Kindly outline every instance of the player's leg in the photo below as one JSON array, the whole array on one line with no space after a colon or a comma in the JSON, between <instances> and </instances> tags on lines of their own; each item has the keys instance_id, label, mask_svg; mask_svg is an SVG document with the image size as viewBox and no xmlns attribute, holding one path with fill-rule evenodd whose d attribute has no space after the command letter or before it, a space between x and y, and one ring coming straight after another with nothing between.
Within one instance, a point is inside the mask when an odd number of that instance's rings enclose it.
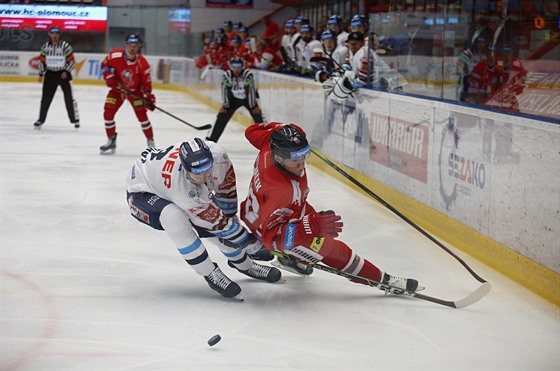
<instances>
[{"instance_id":1,"label":"player's leg","mask_svg":"<svg viewBox=\"0 0 560 371\"><path fill-rule=\"evenodd\" d=\"M236 221L233 221L229 229L218 234L213 233L196 225L193 225L200 238L210 238L219 248L224 255L228 260L228 265L246 275L253 278L270 282L277 282L281 277L281 272L276 268L263 265L257 263L252 259L251 254L257 253L264 248L259 240Z\"/></svg>"},{"instance_id":2,"label":"player's leg","mask_svg":"<svg viewBox=\"0 0 560 371\"><path fill-rule=\"evenodd\" d=\"M313 243L310 247L298 246L288 252L284 253L306 262L315 263L320 261L329 266L344 272L373 280L379 282L411 291L416 291L418 287L418 281L410 278L401 278L382 272L379 268L369 261L359 256L349 247L343 242L330 237L320 237L314 239ZM352 282L362 283L357 281Z\"/></svg>"},{"instance_id":3,"label":"player's leg","mask_svg":"<svg viewBox=\"0 0 560 371\"><path fill-rule=\"evenodd\" d=\"M100 149L101 154L111 154L115 152L116 148L116 138L117 140L116 124L114 120L116 113L123 103L123 99L122 94L116 92L112 90L110 90L107 95L106 100L104 106L104 114L105 129L108 141L107 143L101 146Z\"/></svg>"},{"instance_id":4,"label":"player's leg","mask_svg":"<svg viewBox=\"0 0 560 371\"><path fill-rule=\"evenodd\" d=\"M47 114L55 94L58 87L58 77L57 73L48 71L44 76L42 91L42 96L40 106L40 111L38 120L34 124L35 128L39 128L43 125L46 120Z\"/></svg>"},{"instance_id":5,"label":"player's leg","mask_svg":"<svg viewBox=\"0 0 560 371\"><path fill-rule=\"evenodd\" d=\"M198 274L204 277L210 287L225 297L233 297L241 293L241 288L234 282L230 280L210 258L204 245L194 231L187 214L176 205L151 193L127 193L127 198L130 209L131 215L141 222L159 230L164 230L174 243L179 252L187 263Z\"/></svg>"},{"instance_id":6,"label":"player's leg","mask_svg":"<svg viewBox=\"0 0 560 371\"><path fill-rule=\"evenodd\" d=\"M135 114L141 125L142 130L147 140L147 146L151 148L155 147L154 135L152 126L148 118L146 106L142 100L136 99L129 97L129 100L133 106Z\"/></svg>"},{"instance_id":7,"label":"player's leg","mask_svg":"<svg viewBox=\"0 0 560 371\"><path fill-rule=\"evenodd\" d=\"M206 140L210 140L216 143L221 136L227 124L235 112L240 106L235 100L232 100L230 107L226 109L222 106L218 114L215 122L213 126L210 130L208 136L207 134Z\"/></svg>"},{"instance_id":8,"label":"player's leg","mask_svg":"<svg viewBox=\"0 0 560 371\"><path fill-rule=\"evenodd\" d=\"M76 100L74 100L73 89L73 83L70 75L68 72L68 78L60 81L60 85L63 91L66 109L71 123L77 128L81 127L80 126L78 109Z\"/></svg>"}]
</instances>

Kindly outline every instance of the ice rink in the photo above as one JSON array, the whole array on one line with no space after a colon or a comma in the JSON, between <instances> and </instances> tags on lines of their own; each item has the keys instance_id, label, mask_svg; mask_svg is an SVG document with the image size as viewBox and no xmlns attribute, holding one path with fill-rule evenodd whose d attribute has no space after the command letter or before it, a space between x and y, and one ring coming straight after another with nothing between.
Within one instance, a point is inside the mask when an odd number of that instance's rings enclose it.
<instances>
[{"instance_id":1,"label":"ice rink","mask_svg":"<svg viewBox=\"0 0 560 371\"><path fill-rule=\"evenodd\" d=\"M306 278L283 272L286 283L269 284L251 279L228 267L218 248L208 243L209 253L224 271L243 288L244 303L220 297L185 263L166 234L143 225L129 215L123 179L147 143L128 103L117 114L118 147L115 156L100 156L98 147L105 143L103 104L107 88L98 86L75 85L82 127L77 130L70 125L59 88L42 131L31 127L38 115L42 86L37 83L0 83L1 271L1 317L0 370L538 370L560 370L560 309L463 253L454 249L477 273L492 283L493 290L479 302L465 309L453 309L412 298L389 296L374 288L354 284L341 277L318 271ZM310 199L316 209L332 209L342 215L345 225L341 238L358 253L391 274L416 278L426 287L425 294L449 300L460 299L476 289L480 284L452 257L379 204L309 166ZM245 197L256 152L243 137L244 126L231 121L219 142L228 150L236 168L240 201ZM197 126L213 122L217 112L181 93L155 90L158 106ZM156 146L164 146L207 134L192 129L160 111L149 113L154 129ZM219 333L223 340L209 348L207 339Z\"/></svg>"}]
</instances>

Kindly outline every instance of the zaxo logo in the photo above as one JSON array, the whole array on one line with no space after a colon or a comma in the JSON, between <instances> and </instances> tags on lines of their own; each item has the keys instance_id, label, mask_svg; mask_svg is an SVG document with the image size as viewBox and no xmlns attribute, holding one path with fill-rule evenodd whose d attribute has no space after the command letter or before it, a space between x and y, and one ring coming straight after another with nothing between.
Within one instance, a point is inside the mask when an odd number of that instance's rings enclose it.
<instances>
[{"instance_id":1,"label":"zaxo logo","mask_svg":"<svg viewBox=\"0 0 560 371\"><path fill-rule=\"evenodd\" d=\"M459 133L454 118L449 118L448 123L443 129L439 158L440 193L445 204L447 210L456 202L459 192L469 197L473 189L484 189L486 182L487 171L484 163L469 158L459 153Z\"/></svg>"}]
</instances>

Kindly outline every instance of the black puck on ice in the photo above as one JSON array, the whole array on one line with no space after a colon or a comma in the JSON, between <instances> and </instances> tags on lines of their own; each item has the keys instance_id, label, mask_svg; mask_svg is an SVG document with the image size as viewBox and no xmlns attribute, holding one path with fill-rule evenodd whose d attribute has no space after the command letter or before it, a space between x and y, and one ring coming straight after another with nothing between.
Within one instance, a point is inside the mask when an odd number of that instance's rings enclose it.
<instances>
[{"instance_id":1,"label":"black puck on ice","mask_svg":"<svg viewBox=\"0 0 560 371\"><path fill-rule=\"evenodd\" d=\"M221 336L218 334L216 335L215 335L208 340L208 345L211 346L212 346L216 344L221 340Z\"/></svg>"}]
</instances>

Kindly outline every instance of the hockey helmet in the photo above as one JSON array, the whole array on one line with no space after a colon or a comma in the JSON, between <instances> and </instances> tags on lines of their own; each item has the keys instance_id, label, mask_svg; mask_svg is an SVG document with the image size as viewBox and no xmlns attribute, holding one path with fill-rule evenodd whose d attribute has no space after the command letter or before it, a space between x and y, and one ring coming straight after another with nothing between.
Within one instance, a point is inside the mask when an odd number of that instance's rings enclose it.
<instances>
[{"instance_id":1,"label":"hockey helmet","mask_svg":"<svg viewBox=\"0 0 560 371\"><path fill-rule=\"evenodd\" d=\"M336 41L337 39L335 32L331 30L327 30L323 32L322 33L320 37L320 38L322 41L326 39L332 39Z\"/></svg>"},{"instance_id":2,"label":"hockey helmet","mask_svg":"<svg viewBox=\"0 0 560 371\"><path fill-rule=\"evenodd\" d=\"M307 157L310 154L311 150L307 140L304 135L299 132L293 125L286 125L270 134L270 145L272 153L277 155L284 159L296 160Z\"/></svg>"},{"instance_id":3,"label":"hockey helmet","mask_svg":"<svg viewBox=\"0 0 560 371\"><path fill-rule=\"evenodd\" d=\"M342 24L342 20L340 16L336 15L332 15L328 18L327 23L327 25L340 25Z\"/></svg>"},{"instance_id":4,"label":"hockey helmet","mask_svg":"<svg viewBox=\"0 0 560 371\"><path fill-rule=\"evenodd\" d=\"M127 44L130 43L134 43L141 44L141 39L139 35L134 33L127 35L125 41Z\"/></svg>"},{"instance_id":5,"label":"hockey helmet","mask_svg":"<svg viewBox=\"0 0 560 371\"><path fill-rule=\"evenodd\" d=\"M353 16L350 23L351 29L353 31L357 31L357 27L363 27L367 29L368 27L368 20L366 16L362 15L356 15L354 16Z\"/></svg>"},{"instance_id":6,"label":"hockey helmet","mask_svg":"<svg viewBox=\"0 0 560 371\"><path fill-rule=\"evenodd\" d=\"M60 28L57 26L52 26L51 28L50 26L49 33L51 34L56 33L60 34L61 32Z\"/></svg>"},{"instance_id":7,"label":"hockey helmet","mask_svg":"<svg viewBox=\"0 0 560 371\"><path fill-rule=\"evenodd\" d=\"M181 144L180 149L180 158L183 168L189 172L195 174L199 174L210 170L213 166L213 156L207 144L201 138L195 138L192 140Z\"/></svg>"}]
</instances>

